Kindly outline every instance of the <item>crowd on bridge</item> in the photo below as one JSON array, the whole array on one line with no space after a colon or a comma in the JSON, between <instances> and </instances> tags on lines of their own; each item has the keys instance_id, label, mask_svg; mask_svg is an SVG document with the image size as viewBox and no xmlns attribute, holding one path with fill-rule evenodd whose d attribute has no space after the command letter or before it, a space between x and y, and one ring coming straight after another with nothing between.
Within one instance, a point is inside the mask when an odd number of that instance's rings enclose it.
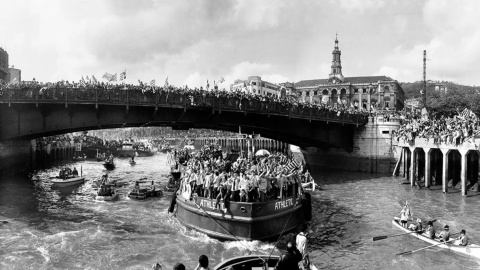
<instances>
[{"instance_id":1,"label":"crowd on bridge","mask_svg":"<svg viewBox=\"0 0 480 270\"><path fill-rule=\"evenodd\" d=\"M257 156L250 158L240 154L237 159L222 155L219 147L212 144L203 148L196 153L186 149L175 151L174 158L185 168L180 186L180 191L189 197L196 196L215 199L217 208L222 200L226 211L229 201L244 202L265 202L270 199L284 198L291 197L303 192L301 187L302 183L311 181L311 177L308 171L294 159L281 153L276 153L266 156Z\"/></svg>"},{"instance_id":2,"label":"crowd on bridge","mask_svg":"<svg viewBox=\"0 0 480 270\"><path fill-rule=\"evenodd\" d=\"M343 114L367 116L369 112L361 108L346 105L341 103L329 104L319 104L306 101L300 101L295 98L279 95L262 95L241 90L234 90L218 89L218 87L211 89L201 87L189 88L188 86L180 87L176 87L172 85L156 86L141 83L137 85L131 84L114 84L101 82L91 83L80 83L64 81L53 83L43 83L35 81L31 82L23 82L16 84L0 85L0 99L10 99L15 96L16 98L25 99L43 98L49 91L53 91L55 100L62 97L56 97L55 91L61 91L65 89L75 89L75 92L83 93L90 97L95 97L95 92L100 91L103 93L120 93L126 90L130 92L140 93L144 95L147 100L152 98L153 94L157 93L166 95L167 99L175 95L183 95L191 98L193 104L193 97L198 96L213 98L220 98L228 100L233 99L240 99L239 109L244 102L255 101L259 101L271 103L278 103L284 106L299 107L303 109L315 109L324 113L328 113L338 117ZM59 95L65 95L63 92ZM19 96L15 95L20 92Z\"/></svg>"},{"instance_id":3,"label":"crowd on bridge","mask_svg":"<svg viewBox=\"0 0 480 270\"><path fill-rule=\"evenodd\" d=\"M402 120L402 124L398 130L395 133L397 140L402 139L408 141L412 141L416 138L421 138L431 140L436 144L440 144L443 143L457 146L465 142L470 142L474 143L474 138L480 138L480 122L477 116L470 110L467 108L452 117L442 116L438 118L429 117L427 111L423 110L422 114L407 114Z\"/></svg>"}]
</instances>

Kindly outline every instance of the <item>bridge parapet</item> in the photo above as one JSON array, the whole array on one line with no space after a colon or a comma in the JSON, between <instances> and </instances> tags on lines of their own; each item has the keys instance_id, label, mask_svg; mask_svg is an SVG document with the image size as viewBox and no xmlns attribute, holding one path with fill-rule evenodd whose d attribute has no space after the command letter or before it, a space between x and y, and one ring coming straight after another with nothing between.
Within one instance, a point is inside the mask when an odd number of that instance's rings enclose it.
<instances>
[{"instance_id":1,"label":"bridge parapet","mask_svg":"<svg viewBox=\"0 0 480 270\"><path fill-rule=\"evenodd\" d=\"M413 139L415 140L394 139L393 144L394 146L419 148L440 149L464 150L465 151L475 150L475 151L479 150L478 146L480 145L480 139L477 138L473 139L469 139L460 144L456 145L455 143L447 143L443 141L439 142L435 142L433 138L432 139L418 138Z\"/></svg>"},{"instance_id":2,"label":"bridge parapet","mask_svg":"<svg viewBox=\"0 0 480 270\"><path fill-rule=\"evenodd\" d=\"M0 96L0 103L23 103L48 104L65 104L66 108L70 104L95 104L97 108L99 104L135 106L172 107L191 108L245 112L286 116L290 118L297 118L354 125L363 125L368 122L368 118L365 114L349 112L345 109L333 109L303 104L293 104L286 101L265 101L258 98L249 98L236 95L218 95L214 92L198 92L158 91L154 93L150 91L144 92L140 87L120 89L107 89L99 86L88 88L48 88L32 87L9 89L4 89Z\"/></svg>"}]
</instances>

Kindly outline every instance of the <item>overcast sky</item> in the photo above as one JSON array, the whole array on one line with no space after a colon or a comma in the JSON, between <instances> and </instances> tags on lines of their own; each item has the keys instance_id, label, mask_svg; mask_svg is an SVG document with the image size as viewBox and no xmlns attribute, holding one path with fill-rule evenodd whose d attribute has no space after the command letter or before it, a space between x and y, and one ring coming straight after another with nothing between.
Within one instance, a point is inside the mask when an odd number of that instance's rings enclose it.
<instances>
[{"instance_id":1,"label":"overcast sky","mask_svg":"<svg viewBox=\"0 0 480 270\"><path fill-rule=\"evenodd\" d=\"M0 0L0 46L8 51L10 64L22 70L22 80L30 80L34 77L40 81L79 80L82 76L93 75L99 80L105 72L114 73L127 72L127 83L155 80L162 85L168 75L169 84L178 85L200 86L224 76L225 82L219 86L226 89L236 79L243 79L256 74L273 83L325 78L329 75L335 36L337 32L342 56L343 76L387 75L401 82L422 80L423 50L427 49L427 79L452 81L472 85L480 85L480 0L325 0L321 1L297 0L177 0L165 1L143 0Z\"/></svg>"}]
</instances>

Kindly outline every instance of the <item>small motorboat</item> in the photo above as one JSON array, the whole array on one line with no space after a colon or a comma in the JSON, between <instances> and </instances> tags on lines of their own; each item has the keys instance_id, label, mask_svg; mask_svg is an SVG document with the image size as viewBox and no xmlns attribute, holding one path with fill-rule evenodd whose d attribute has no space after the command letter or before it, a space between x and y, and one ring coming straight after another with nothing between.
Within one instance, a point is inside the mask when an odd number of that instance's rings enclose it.
<instances>
[{"instance_id":1,"label":"small motorboat","mask_svg":"<svg viewBox=\"0 0 480 270\"><path fill-rule=\"evenodd\" d=\"M162 195L162 191L161 190L142 188L138 189L133 189L133 190L129 192L128 197L132 199L136 199L141 200L151 197L157 197Z\"/></svg>"},{"instance_id":2,"label":"small motorboat","mask_svg":"<svg viewBox=\"0 0 480 270\"><path fill-rule=\"evenodd\" d=\"M111 186L112 185L102 185L100 189L99 189L97 193L96 200L103 201L112 201L118 199L119 195Z\"/></svg>"},{"instance_id":3,"label":"small motorboat","mask_svg":"<svg viewBox=\"0 0 480 270\"><path fill-rule=\"evenodd\" d=\"M72 175L65 178L61 178L57 177L53 179L52 178L52 183L58 186L63 186L75 184L82 183L84 182L85 178L81 176L76 176Z\"/></svg>"},{"instance_id":4,"label":"small motorboat","mask_svg":"<svg viewBox=\"0 0 480 270\"><path fill-rule=\"evenodd\" d=\"M115 169L115 164L113 159L109 159L104 161L106 162L103 164L107 170L111 170Z\"/></svg>"},{"instance_id":5,"label":"small motorboat","mask_svg":"<svg viewBox=\"0 0 480 270\"><path fill-rule=\"evenodd\" d=\"M78 175L78 172L75 167L72 171L70 168L62 168L60 171L58 176L54 177L52 177L52 183L57 186L64 186L76 184L85 182L84 181L82 166L80 170L80 175Z\"/></svg>"}]
</instances>

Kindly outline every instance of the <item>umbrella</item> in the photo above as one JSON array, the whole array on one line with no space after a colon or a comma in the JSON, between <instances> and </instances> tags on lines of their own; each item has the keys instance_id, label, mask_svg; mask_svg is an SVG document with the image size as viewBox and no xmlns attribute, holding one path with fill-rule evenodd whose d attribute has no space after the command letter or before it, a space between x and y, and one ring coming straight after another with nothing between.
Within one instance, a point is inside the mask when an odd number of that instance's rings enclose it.
<instances>
[{"instance_id":1,"label":"umbrella","mask_svg":"<svg viewBox=\"0 0 480 270\"><path fill-rule=\"evenodd\" d=\"M263 149L259 150L255 153L255 156L267 156L271 154L267 151L268 150Z\"/></svg>"}]
</instances>

